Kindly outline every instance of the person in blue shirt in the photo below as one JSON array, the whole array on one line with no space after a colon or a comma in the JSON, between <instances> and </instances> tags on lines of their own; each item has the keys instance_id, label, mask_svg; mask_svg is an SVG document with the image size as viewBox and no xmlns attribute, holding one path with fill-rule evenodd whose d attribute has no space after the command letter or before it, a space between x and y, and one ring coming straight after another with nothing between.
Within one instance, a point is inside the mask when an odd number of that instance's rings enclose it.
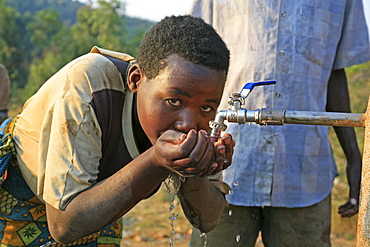
<instances>
[{"instance_id":1,"label":"person in blue shirt","mask_svg":"<svg viewBox=\"0 0 370 247\"><path fill-rule=\"evenodd\" d=\"M261 1L241 0L194 0L190 13L195 16L200 17L213 26L224 40L230 50L230 69L222 101L218 109L224 110L228 108L227 99L232 93L239 92L246 82L276 81L275 85L255 88L246 101L245 108L253 110L261 108L273 108L302 111L317 111L350 112L347 82L344 68L370 60L368 33L361 0L265 0ZM328 137L328 128L324 126L298 125L270 126L259 126L255 124L230 124L227 131L232 134L236 142L233 164L224 173L224 179L232 188L233 193L226 196L230 205L226 208L220 224L214 230L207 234L207 246L254 246L257 236L261 232L264 246L330 246L331 202L331 192L337 171ZM358 209L362 162L353 128L334 127L347 159L347 176L350 189L348 201L339 208L339 213L344 217L350 217L357 213ZM201 246L204 239L199 237L199 232L195 231L190 246Z\"/></svg>"}]
</instances>

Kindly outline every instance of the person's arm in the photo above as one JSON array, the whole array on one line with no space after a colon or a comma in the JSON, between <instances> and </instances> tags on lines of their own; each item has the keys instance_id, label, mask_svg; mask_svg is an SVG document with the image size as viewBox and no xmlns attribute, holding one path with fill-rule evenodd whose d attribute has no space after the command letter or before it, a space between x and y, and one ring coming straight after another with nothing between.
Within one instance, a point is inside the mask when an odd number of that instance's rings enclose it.
<instances>
[{"instance_id":1,"label":"person's arm","mask_svg":"<svg viewBox=\"0 0 370 247\"><path fill-rule=\"evenodd\" d=\"M207 233L216 227L220 219L220 217L226 205L225 195L211 183L208 178L204 177L199 178L187 178L185 182L182 185L179 193L178 194L184 212L187 218L192 225L203 233Z\"/></svg>"},{"instance_id":2,"label":"person's arm","mask_svg":"<svg viewBox=\"0 0 370 247\"><path fill-rule=\"evenodd\" d=\"M185 172L197 176L211 173L219 166L213 161L214 157L214 147L212 142L208 138L205 131L201 131L197 132L193 130L186 134L174 131L166 131L157 141L155 145L139 156L116 173L102 182L91 187L75 196L67 206L65 210L59 210L47 204L46 207L48 219L48 223L51 234L56 241L66 244L86 235L99 230L108 224L116 220L127 212L139 202L146 197L166 179L171 172ZM206 184L199 184L199 192L197 195L203 194L200 196L206 198L209 202L217 200L222 196L221 192L217 191L206 180ZM185 198L190 198L190 201L200 199L187 194Z\"/></svg>"},{"instance_id":3,"label":"person's arm","mask_svg":"<svg viewBox=\"0 0 370 247\"><path fill-rule=\"evenodd\" d=\"M8 72L6 68L1 63L0 65L0 124L5 120L8 118L8 110L10 91L10 80Z\"/></svg>"},{"instance_id":4,"label":"person's arm","mask_svg":"<svg viewBox=\"0 0 370 247\"><path fill-rule=\"evenodd\" d=\"M151 148L113 175L100 183L80 193L72 199L65 210L59 210L50 205L46 204L49 229L52 236L55 240L66 245L86 235L99 230L116 220L126 213L139 202L146 197L158 186L165 180L169 173L168 170L155 164L152 159L153 148Z\"/></svg>"},{"instance_id":5,"label":"person's arm","mask_svg":"<svg viewBox=\"0 0 370 247\"><path fill-rule=\"evenodd\" d=\"M362 160L358 146L355 133L353 127L333 127L345 154L347 161L347 165L346 169L348 182L350 187L349 196L350 200L339 208L339 213L344 217L350 217L354 215L358 212L358 206L361 180ZM346 74L343 68L338 70L333 70L328 84L327 103L326 111L330 112L351 112Z\"/></svg>"},{"instance_id":6,"label":"person's arm","mask_svg":"<svg viewBox=\"0 0 370 247\"><path fill-rule=\"evenodd\" d=\"M186 178L185 182L181 185L178 195L185 214L191 224L202 232L207 233L216 227L220 219L220 217L227 203L224 195L232 189L225 183L221 181L221 174L219 173L217 175L210 177L190 178ZM223 152L217 152L218 154L222 153L222 158L216 158L216 160L220 160L218 169L214 172L219 172L225 169L231 164L232 160L233 150L235 143L230 134L226 134L216 142L216 147Z\"/></svg>"},{"instance_id":7,"label":"person's arm","mask_svg":"<svg viewBox=\"0 0 370 247\"><path fill-rule=\"evenodd\" d=\"M6 110L0 110L0 124L8 118L8 111Z\"/></svg>"}]
</instances>

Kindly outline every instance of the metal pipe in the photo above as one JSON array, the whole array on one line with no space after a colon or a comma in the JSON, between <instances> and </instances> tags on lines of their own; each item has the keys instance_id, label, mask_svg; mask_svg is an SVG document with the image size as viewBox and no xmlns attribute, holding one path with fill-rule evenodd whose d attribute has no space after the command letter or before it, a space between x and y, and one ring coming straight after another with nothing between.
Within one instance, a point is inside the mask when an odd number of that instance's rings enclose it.
<instances>
[{"instance_id":1,"label":"metal pipe","mask_svg":"<svg viewBox=\"0 0 370 247\"><path fill-rule=\"evenodd\" d=\"M226 120L231 123L244 124L248 122L253 122L262 125L273 125L294 124L317 125L351 127L365 127L366 114L356 113L325 112L301 111L287 111L283 109L262 108L255 110L247 110L244 108L234 109L230 109L218 112L214 121L210 121L211 132L210 136L217 139L222 131L226 130L227 126L223 123Z\"/></svg>"},{"instance_id":2,"label":"metal pipe","mask_svg":"<svg viewBox=\"0 0 370 247\"><path fill-rule=\"evenodd\" d=\"M264 108L260 110L260 121L266 125L279 123L284 124L294 124L317 125L332 126L361 127L365 126L365 114L353 113L327 112L301 111L288 111Z\"/></svg>"}]
</instances>

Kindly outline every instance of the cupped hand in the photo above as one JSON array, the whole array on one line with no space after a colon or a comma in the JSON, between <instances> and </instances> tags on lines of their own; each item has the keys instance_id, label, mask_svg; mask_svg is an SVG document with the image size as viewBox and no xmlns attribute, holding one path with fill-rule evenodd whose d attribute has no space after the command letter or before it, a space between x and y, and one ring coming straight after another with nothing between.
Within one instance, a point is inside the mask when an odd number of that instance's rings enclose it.
<instances>
[{"instance_id":1,"label":"cupped hand","mask_svg":"<svg viewBox=\"0 0 370 247\"><path fill-rule=\"evenodd\" d=\"M213 175L227 168L231 165L232 161L233 151L234 153L235 142L230 134L226 133L214 143L216 149L215 160L216 164L217 162L217 168L209 175Z\"/></svg>"},{"instance_id":2,"label":"cupped hand","mask_svg":"<svg viewBox=\"0 0 370 247\"><path fill-rule=\"evenodd\" d=\"M202 130L198 131L190 130L187 134L169 129L160 136L154 146L154 153L153 160L157 165L162 166L171 171L179 174L182 176L200 176L212 173L219 165L214 161L215 157L215 147L207 135L206 131Z\"/></svg>"}]
</instances>

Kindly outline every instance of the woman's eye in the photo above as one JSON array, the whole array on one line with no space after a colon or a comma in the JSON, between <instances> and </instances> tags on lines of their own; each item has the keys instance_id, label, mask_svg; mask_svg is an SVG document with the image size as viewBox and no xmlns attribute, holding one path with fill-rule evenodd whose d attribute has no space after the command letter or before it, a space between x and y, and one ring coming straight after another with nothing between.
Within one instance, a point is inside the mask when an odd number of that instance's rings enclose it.
<instances>
[{"instance_id":1,"label":"woman's eye","mask_svg":"<svg viewBox=\"0 0 370 247\"><path fill-rule=\"evenodd\" d=\"M202 111L208 113L212 111L214 109L210 106L204 106L200 109L202 109Z\"/></svg>"},{"instance_id":2,"label":"woman's eye","mask_svg":"<svg viewBox=\"0 0 370 247\"><path fill-rule=\"evenodd\" d=\"M175 107L181 107L181 103L180 100L174 99L168 99L167 102L168 100L169 104Z\"/></svg>"}]
</instances>

